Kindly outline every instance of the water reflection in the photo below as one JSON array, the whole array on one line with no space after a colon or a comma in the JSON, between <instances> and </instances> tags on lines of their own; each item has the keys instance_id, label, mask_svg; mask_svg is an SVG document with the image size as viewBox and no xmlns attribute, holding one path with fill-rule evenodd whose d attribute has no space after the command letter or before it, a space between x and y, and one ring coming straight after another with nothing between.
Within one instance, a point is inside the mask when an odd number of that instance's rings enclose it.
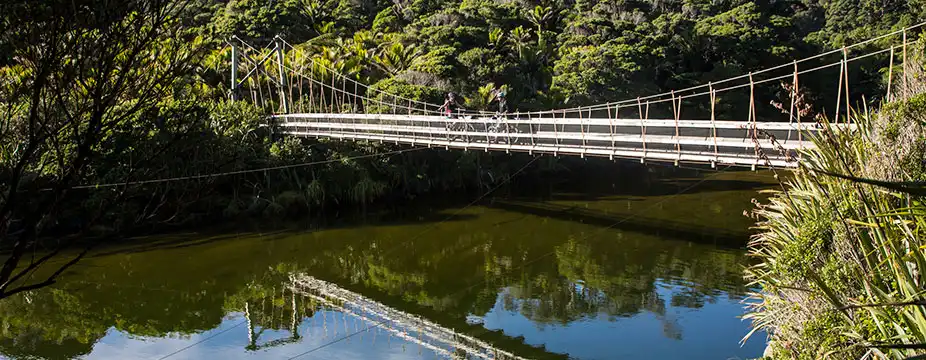
<instances>
[{"instance_id":1,"label":"water reflection","mask_svg":"<svg viewBox=\"0 0 926 360\"><path fill-rule=\"evenodd\" d=\"M362 320L366 325L359 329L355 326L354 331L346 336L360 335L372 329L383 329L405 341L418 345L448 358L472 359L470 358L526 360L526 359L491 345L474 337L454 331L418 316L392 308L359 294L305 274L292 274L291 290L305 297L324 304L341 312Z\"/></svg>"},{"instance_id":2,"label":"water reflection","mask_svg":"<svg viewBox=\"0 0 926 360\"><path fill-rule=\"evenodd\" d=\"M445 358L460 345L444 345L439 351L415 342L419 334L437 348L439 332L413 330L407 339L379 326L328 346L323 345L382 320L343 301L313 293L315 298L291 289L290 274L307 274L391 310L427 318L433 328L452 329L451 339L471 338L514 356L539 359L664 358L740 358L761 356L762 342L737 343L749 325L737 320L747 288L741 276L746 259L741 250L714 245L745 238L745 220L739 216L755 192L747 188L726 190L715 184L709 189L673 198L665 207L664 195L602 196L593 202L557 196L535 203L516 198L499 199L490 205L461 209L409 209L405 220L374 221L368 224L275 232L161 237L140 240L138 244L98 253L70 272L56 288L32 292L0 302L0 354L13 358L159 358L182 349L172 358L287 358L311 351L303 358ZM637 216L615 227L594 219L620 219L628 213Z\"/></svg>"}]
</instances>

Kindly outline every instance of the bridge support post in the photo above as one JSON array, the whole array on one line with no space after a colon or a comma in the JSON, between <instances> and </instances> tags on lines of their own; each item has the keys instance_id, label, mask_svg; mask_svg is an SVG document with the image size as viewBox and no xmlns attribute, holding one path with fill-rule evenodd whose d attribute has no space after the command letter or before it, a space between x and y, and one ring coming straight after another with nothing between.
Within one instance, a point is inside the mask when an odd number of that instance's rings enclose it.
<instances>
[{"instance_id":1,"label":"bridge support post","mask_svg":"<svg viewBox=\"0 0 926 360\"><path fill-rule=\"evenodd\" d=\"M238 67L238 52L239 50L237 45L233 41L231 44L231 64L230 85L231 92L230 96L232 101L236 101L238 97L237 91L238 93L237 85L238 81L237 77Z\"/></svg>"},{"instance_id":2,"label":"bridge support post","mask_svg":"<svg viewBox=\"0 0 926 360\"><path fill-rule=\"evenodd\" d=\"M286 95L286 77L284 71L283 41L278 35L274 40L275 44L275 50L277 57L278 66L279 74L279 93L282 109L284 114L289 114L289 106Z\"/></svg>"}]
</instances>

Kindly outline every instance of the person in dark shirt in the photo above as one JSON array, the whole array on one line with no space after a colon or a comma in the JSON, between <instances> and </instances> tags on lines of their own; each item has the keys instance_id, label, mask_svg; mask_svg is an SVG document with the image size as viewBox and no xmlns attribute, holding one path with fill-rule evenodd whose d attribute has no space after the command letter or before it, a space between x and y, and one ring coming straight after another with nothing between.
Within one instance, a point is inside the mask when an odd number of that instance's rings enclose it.
<instances>
[{"instance_id":1,"label":"person in dark shirt","mask_svg":"<svg viewBox=\"0 0 926 360\"><path fill-rule=\"evenodd\" d=\"M506 114L508 109L507 107L506 92L503 88L500 88L495 91L495 95L494 100L498 102L498 114Z\"/></svg>"},{"instance_id":2,"label":"person in dark shirt","mask_svg":"<svg viewBox=\"0 0 926 360\"><path fill-rule=\"evenodd\" d=\"M441 108L444 112L448 118L453 118L453 111L457 109L456 99L454 93L450 92L445 97L445 101Z\"/></svg>"}]
</instances>

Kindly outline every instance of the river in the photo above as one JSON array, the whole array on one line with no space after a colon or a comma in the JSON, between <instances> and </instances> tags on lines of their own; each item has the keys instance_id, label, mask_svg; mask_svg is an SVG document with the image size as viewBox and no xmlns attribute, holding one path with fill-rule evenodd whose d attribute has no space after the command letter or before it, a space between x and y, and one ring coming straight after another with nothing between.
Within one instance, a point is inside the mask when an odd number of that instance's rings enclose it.
<instances>
[{"instance_id":1,"label":"river","mask_svg":"<svg viewBox=\"0 0 926 360\"><path fill-rule=\"evenodd\" d=\"M741 276L749 261L743 250L752 221L742 214L760 189L773 187L773 180L767 172L661 170L634 175L634 181L574 182L553 186L541 196L532 191L503 192L466 206L473 198L435 202L416 201L399 211L383 211L358 217L270 226L240 225L234 231L217 229L136 238L122 245L101 249L66 273L58 285L0 301L0 355L8 358L87 359L415 359L474 358L580 359L742 359L760 357L764 348L764 333L742 344L740 340L749 330L749 322L741 319L749 289Z\"/></svg>"}]
</instances>

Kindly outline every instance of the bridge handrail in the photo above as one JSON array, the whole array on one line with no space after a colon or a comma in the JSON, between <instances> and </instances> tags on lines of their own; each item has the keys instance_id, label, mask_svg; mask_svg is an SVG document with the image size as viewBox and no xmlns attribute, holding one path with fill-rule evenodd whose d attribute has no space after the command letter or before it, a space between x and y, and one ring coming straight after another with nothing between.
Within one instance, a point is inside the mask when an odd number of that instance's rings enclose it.
<instances>
[{"instance_id":1,"label":"bridge handrail","mask_svg":"<svg viewBox=\"0 0 926 360\"><path fill-rule=\"evenodd\" d=\"M332 75L345 81L349 81L360 87L374 91L383 94L388 97L414 103L425 105L423 109L395 103L392 104L363 96L358 96L347 91L337 88L306 75L285 64L280 64L280 67L291 72L296 75L311 82L333 91L357 97L361 97L366 100L375 102L380 105L387 106L410 111L414 111L438 114L440 111L427 109L428 106L438 108L440 105L410 99L378 89L374 89L368 85L349 78L324 65L317 65L325 69ZM231 36L249 49L259 52L267 50L269 45L262 49L258 49L236 36ZM278 39L292 49L296 48L278 36L274 39ZM318 64L312 58L307 58L313 64Z\"/></svg>"},{"instance_id":2,"label":"bridge handrail","mask_svg":"<svg viewBox=\"0 0 926 360\"><path fill-rule=\"evenodd\" d=\"M744 80L756 75L797 65L809 61L831 55L842 53L850 49L863 46L882 39L900 34L926 26L926 21L908 27L839 48L783 64L704 84L696 85L681 89L668 91L657 94L587 106L541 111L539 112L554 111L570 111L587 110L591 107L599 109L621 105L635 105L639 101L650 104L669 101L672 99L664 99L657 101L649 101L650 99L673 96L690 91L712 87L716 85L738 80ZM892 49L883 49L878 51L846 59L850 62L855 61L889 51ZM808 70L798 71L798 75L820 70L824 68L840 65L842 60L835 63L819 66ZM777 77L754 82L753 85L774 81L783 80L793 76L793 72ZM750 86L750 83L740 85L713 91L719 92ZM682 98L709 95L710 91L692 95L686 96ZM903 47L916 41L908 41L901 44ZM522 114L532 114L538 112L522 112Z\"/></svg>"},{"instance_id":3,"label":"bridge handrail","mask_svg":"<svg viewBox=\"0 0 926 360\"><path fill-rule=\"evenodd\" d=\"M639 159L673 162L681 160L687 162L709 164L729 164L743 166L770 166L786 168L796 167L796 163L786 157L773 154L769 155L767 160L749 156L740 156L733 154L722 154L706 151L647 149L595 146L540 144L533 145L488 143L480 142L461 142L432 138L415 138L385 134L344 133L325 131L287 131L291 135L374 141L392 142L441 147L450 147L466 149L513 151L532 153L564 154L582 156L598 156L614 158Z\"/></svg>"},{"instance_id":4,"label":"bridge handrail","mask_svg":"<svg viewBox=\"0 0 926 360\"><path fill-rule=\"evenodd\" d=\"M745 88L790 78L803 74L842 65L887 52L899 47L906 49L906 45L913 44L915 40L907 41L907 32L912 32L926 26L926 20L919 23L865 40L786 63L707 83L641 97L631 98L592 105L536 111L515 111L512 115L529 117L555 114L578 113L617 108L656 104L671 101L678 102L695 97L713 95L722 92ZM323 64L318 64L311 57L307 57L311 63L322 67L345 84L349 81L357 86L394 99L407 104L391 103L351 93L345 89L340 89L300 73L300 77L307 79L325 88L367 101L397 109L434 114L439 114L440 105L433 103L412 99L375 88L348 77ZM848 58L848 51L903 33L903 41L900 45L892 44L889 49L883 49ZM803 63L839 53L843 53L843 60L799 71L797 66ZM754 80L754 76L793 66L795 72L769 78ZM273 40L291 49L297 48L278 35ZM748 82L721 88L714 88L718 85L748 79ZM232 37L254 51L261 51L234 35ZM280 67L295 72L293 68L280 63ZM480 115L491 115L486 111L474 111ZM704 92L688 93L700 89L707 89Z\"/></svg>"},{"instance_id":5,"label":"bridge handrail","mask_svg":"<svg viewBox=\"0 0 926 360\"><path fill-rule=\"evenodd\" d=\"M786 80L793 77L795 73L790 73L770 78L717 89L713 89L714 85L741 79L787 66L792 66L794 62L785 64L751 73L691 87L680 90L676 90L648 96L592 105L567 108L515 113L524 116L533 116L541 114L606 110L610 107L637 107L641 101L644 106L699 97L708 96L712 93L720 93L776 81ZM832 67L841 66L844 60L795 72L797 75L801 75ZM845 62L852 62L892 51L892 49L882 49L865 54L849 58ZM680 95L686 92L706 88L710 90L692 94ZM915 43L915 41L907 41L901 45L903 46ZM823 56L819 55L802 60L806 60ZM917 25L921 26L926 23Z\"/></svg>"},{"instance_id":6,"label":"bridge handrail","mask_svg":"<svg viewBox=\"0 0 926 360\"><path fill-rule=\"evenodd\" d=\"M306 129L314 129L324 131L336 130L340 133L347 134L358 134L357 130L366 130L373 134L388 133L402 133L408 135L419 134L438 135L430 137L437 138L448 136L495 137L503 136L510 139L519 140L527 138L541 140L581 140L598 142L627 143L669 144L729 147L751 147L755 145L752 139L747 135L735 137L718 137L715 142L713 137L695 136L649 135L620 133L616 134L599 133L589 134L583 134L579 132L547 131L542 131L530 133L512 133L457 130L440 130L438 134L434 134L433 130L420 126L370 125L358 124L347 131L342 124L332 123L292 123L285 126L283 132L299 132ZM813 144L797 144L797 140L780 140L776 142L764 138L756 140L760 147L770 149L784 148L790 150L813 147Z\"/></svg>"},{"instance_id":7,"label":"bridge handrail","mask_svg":"<svg viewBox=\"0 0 926 360\"><path fill-rule=\"evenodd\" d=\"M407 110L411 112L422 112L432 114L439 114L442 112L435 110L421 109L398 104L392 104L373 98L352 94L343 90L339 89L298 72L289 66L283 65L282 67L293 72L298 76L311 82L326 88L361 99L363 101L372 102L382 106L391 107L391 108ZM276 114L279 115L286 115L284 114ZM389 94L384 92L382 93Z\"/></svg>"},{"instance_id":8,"label":"bridge handrail","mask_svg":"<svg viewBox=\"0 0 926 360\"><path fill-rule=\"evenodd\" d=\"M694 119L681 119L677 121L673 119L648 119L616 118L612 119L604 118L584 118L540 117L527 119L523 118L519 119L508 118L503 120L489 117L469 118L449 118L442 116L387 114L316 113L315 113L300 113L296 114L288 114L272 115L273 119L281 120L285 123L298 122L299 119L324 120L383 121L408 121L424 123L433 123L448 124L459 123L482 124L487 121L500 122L513 125L520 124L526 125L589 126L643 127L669 127L696 128L738 129L752 129L753 123L745 121L727 120L717 121ZM757 121L753 125L760 130L776 130L817 131L822 130L821 126L815 123L805 123L769 122ZM830 123L831 128L838 130L844 129L853 130L857 128L857 124Z\"/></svg>"},{"instance_id":9,"label":"bridge handrail","mask_svg":"<svg viewBox=\"0 0 926 360\"><path fill-rule=\"evenodd\" d=\"M331 73L336 74L342 78L368 90L372 90L385 95L415 104L420 104L425 106L423 110L428 111L426 107L433 107L436 109L440 107L440 105L428 102L425 102L408 98L382 90L373 88L369 85L347 77L322 64L321 66ZM281 41L292 49L295 49L295 46L291 44L281 37L280 38ZM308 58L314 65L315 63L314 59Z\"/></svg>"}]
</instances>

